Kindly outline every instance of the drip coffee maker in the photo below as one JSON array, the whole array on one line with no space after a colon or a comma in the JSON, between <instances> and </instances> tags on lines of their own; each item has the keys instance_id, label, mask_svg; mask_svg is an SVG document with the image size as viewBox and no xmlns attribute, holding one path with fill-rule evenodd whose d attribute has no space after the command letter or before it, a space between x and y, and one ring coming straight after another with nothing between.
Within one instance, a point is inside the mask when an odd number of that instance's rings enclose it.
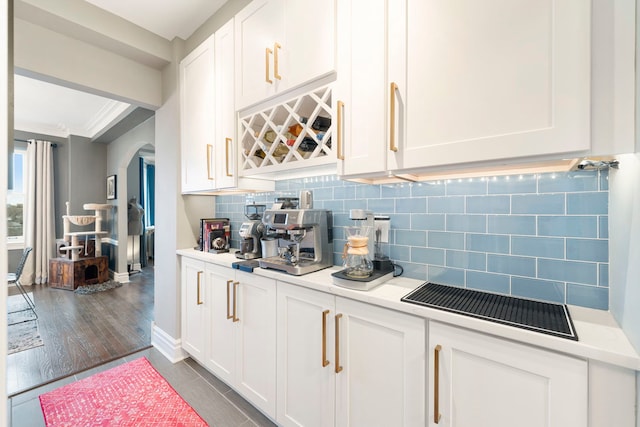
<instances>
[{"instance_id":1,"label":"drip coffee maker","mask_svg":"<svg viewBox=\"0 0 640 427\"><path fill-rule=\"evenodd\" d=\"M343 251L344 269L332 274L334 284L352 289L367 290L387 281L393 277L394 267L388 259L380 260L380 251L374 252L374 249L379 247L380 233L375 227L373 212L355 209L350 211L350 219L354 221L354 225L345 227L346 242ZM375 253L378 258L372 259Z\"/></svg>"},{"instance_id":2,"label":"drip coffee maker","mask_svg":"<svg viewBox=\"0 0 640 427\"><path fill-rule=\"evenodd\" d=\"M343 270L345 275L352 278L366 278L372 275L373 269L373 265L369 251L369 237L372 230L372 226L362 225L360 226L354 226L346 227L345 231L347 239L347 243L345 244L342 257L343 257L345 270Z\"/></svg>"}]
</instances>

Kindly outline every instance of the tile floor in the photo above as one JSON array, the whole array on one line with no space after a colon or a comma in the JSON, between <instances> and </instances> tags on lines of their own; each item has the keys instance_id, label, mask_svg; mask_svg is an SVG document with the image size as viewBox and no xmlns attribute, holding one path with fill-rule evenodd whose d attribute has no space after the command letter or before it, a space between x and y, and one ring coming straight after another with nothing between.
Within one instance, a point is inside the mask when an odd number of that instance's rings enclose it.
<instances>
[{"instance_id":1,"label":"tile floor","mask_svg":"<svg viewBox=\"0 0 640 427\"><path fill-rule=\"evenodd\" d=\"M195 409L206 422L215 427L227 427L276 426L271 421L230 388L192 360L189 359L173 364L154 348L150 348L137 353L63 379L24 393L16 395L9 399L9 427L45 427L44 421L39 402L38 396L49 391L99 372L140 357L145 356L158 371L187 402Z\"/></svg>"}]
</instances>

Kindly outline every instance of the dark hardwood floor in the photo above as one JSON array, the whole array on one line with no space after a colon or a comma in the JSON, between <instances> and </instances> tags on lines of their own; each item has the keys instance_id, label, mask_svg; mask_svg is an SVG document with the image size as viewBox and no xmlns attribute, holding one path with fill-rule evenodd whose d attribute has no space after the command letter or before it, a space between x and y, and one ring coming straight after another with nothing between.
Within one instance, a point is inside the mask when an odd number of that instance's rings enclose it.
<instances>
[{"instance_id":1,"label":"dark hardwood floor","mask_svg":"<svg viewBox=\"0 0 640 427\"><path fill-rule=\"evenodd\" d=\"M73 292L40 285L25 288L34 295L40 333L44 346L8 355L6 379L8 396L10 396L122 357L150 346L154 298L154 269L151 263L143 271L130 276L131 282L118 288L89 295L80 295ZM9 287L9 295L17 293L17 289Z\"/></svg>"}]
</instances>

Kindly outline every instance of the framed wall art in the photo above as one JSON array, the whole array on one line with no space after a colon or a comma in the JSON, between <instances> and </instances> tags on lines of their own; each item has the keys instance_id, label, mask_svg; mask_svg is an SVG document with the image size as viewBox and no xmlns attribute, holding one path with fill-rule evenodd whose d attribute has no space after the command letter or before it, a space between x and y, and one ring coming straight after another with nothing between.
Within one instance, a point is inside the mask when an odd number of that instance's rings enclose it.
<instances>
[{"instance_id":1,"label":"framed wall art","mask_svg":"<svg viewBox=\"0 0 640 427\"><path fill-rule=\"evenodd\" d=\"M112 175L107 177L106 182L106 199L109 200L115 200L117 197L117 177L116 175Z\"/></svg>"}]
</instances>

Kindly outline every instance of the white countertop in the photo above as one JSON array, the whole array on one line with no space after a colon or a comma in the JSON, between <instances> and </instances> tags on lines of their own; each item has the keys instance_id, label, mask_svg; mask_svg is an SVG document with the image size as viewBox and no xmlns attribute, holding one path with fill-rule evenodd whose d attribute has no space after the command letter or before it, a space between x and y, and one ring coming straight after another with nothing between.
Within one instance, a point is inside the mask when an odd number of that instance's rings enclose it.
<instances>
[{"instance_id":1,"label":"white countertop","mask_svg":"<svg viewBox=\"0 0 640 427\"><path fill-rule=\"evenodd\" d=\"M570 340L449 312L399 301L404 296L425 282L414 279L397 277L368 291L353 290L334 285L330 274L342 268L332 267L302 276L295 276L274 270L257 268L252 272L254 274L356 300L361 301L429 319L473 330L567 354L582 358L608 363L622 367L640 371L640 357L610 313L606 311L590 309L576 306L568 306L579 341ZM191 249L178 250L176 254L228 267L234 262L243 261L236 258L233 253L213 254Z\"/></svg>"}]
</instances>

